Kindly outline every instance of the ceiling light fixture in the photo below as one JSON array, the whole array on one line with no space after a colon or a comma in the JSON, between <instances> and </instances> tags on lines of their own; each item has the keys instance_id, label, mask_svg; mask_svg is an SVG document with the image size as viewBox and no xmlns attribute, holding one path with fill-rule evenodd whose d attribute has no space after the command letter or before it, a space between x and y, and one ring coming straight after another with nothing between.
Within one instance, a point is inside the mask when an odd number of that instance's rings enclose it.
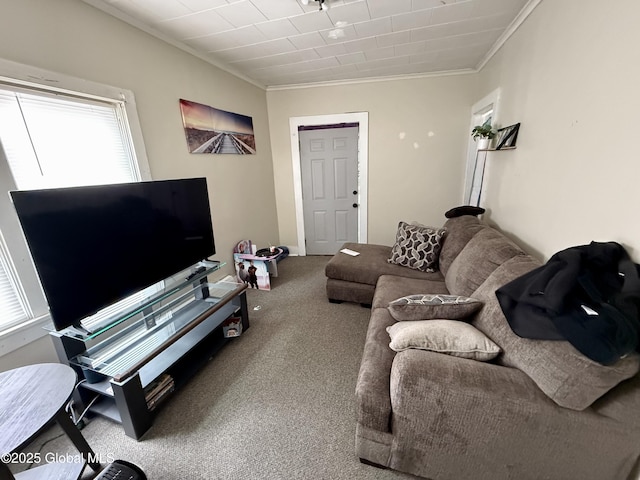
<instances>
[{"instance_id":1,"label":"ceiling light fixture","mask_svg":"<svg viewBox=\"0 0 640 480\"><path fill-rule=\"evenodd\" d=\"M312 1L317 1L319 4L319 11L326 11L330 8L329 7L328 3L325 3L325 0L314 0ZM309 5L310 0L301 0L301 3L306 6Z\"/></svg>"}]
</instances>

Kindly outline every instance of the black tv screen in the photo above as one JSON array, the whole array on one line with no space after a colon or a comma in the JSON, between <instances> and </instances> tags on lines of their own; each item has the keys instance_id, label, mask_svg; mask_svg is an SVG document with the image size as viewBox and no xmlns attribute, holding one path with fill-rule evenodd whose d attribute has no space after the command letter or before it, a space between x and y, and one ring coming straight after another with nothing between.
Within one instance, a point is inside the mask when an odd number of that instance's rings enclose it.
<instances>
[{"instance_id":1,"label":"black tv screen","mask_svg":"<svg viewBox=\"0 0 640 480\"><path fill-rule=\"evenodd\" d=\"M215 249L206 178L187 179L54 189L10 192L19 219L46 297L55 327L58 331L71 325L80 326L80 321L113 303L164 279L214 254Z\"/></svg>"}]
</instances>

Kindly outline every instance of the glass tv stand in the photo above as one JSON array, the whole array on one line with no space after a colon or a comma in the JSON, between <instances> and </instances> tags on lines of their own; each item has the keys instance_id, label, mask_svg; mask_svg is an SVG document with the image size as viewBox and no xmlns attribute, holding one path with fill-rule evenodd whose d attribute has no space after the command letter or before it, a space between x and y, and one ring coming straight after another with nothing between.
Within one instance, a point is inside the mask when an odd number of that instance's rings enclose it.
<instances>
[{"instance_id":1,"label":"glass tv stand","mask_svg":"<svg viewBox=\"0 0 640 480\"><path fill-rule=\"evenodd\" d=\"M151 426L155 409L201 368L229 339L225 337L223 325L231 321L241 325L241 332L249 328L245 284L223 281L209 282L207 277L225 265L217 262L201 262L126 300L104 310L82 322L82 328L71 327L63 330L50 332L59 359L74 368L82 382L73 397L80 407L121 423L128 436L139 439Z\"/></svg>"}]
</instances>

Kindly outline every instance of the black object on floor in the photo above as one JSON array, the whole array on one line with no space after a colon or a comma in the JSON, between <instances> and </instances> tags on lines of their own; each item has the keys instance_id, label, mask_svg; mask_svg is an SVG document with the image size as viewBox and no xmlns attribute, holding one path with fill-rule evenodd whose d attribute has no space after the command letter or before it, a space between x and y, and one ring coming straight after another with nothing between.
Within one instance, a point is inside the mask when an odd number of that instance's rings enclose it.
<instances>
[{"instance_id":1,"label":"black object on floor","mask_svg":"<svg viewBox=\"0 0 640 480\"><path fill-rule=\"evenodd\" d=\"M94 480L147 480L147 477L141 469L132 463L122 460L116 460L107 466Z\"/></svg>"}]
</instances>

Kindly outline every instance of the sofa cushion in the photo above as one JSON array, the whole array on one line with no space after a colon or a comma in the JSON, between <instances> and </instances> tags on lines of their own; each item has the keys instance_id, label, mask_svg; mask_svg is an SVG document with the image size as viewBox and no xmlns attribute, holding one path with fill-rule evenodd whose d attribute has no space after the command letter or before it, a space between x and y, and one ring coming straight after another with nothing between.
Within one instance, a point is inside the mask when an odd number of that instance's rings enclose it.
<instances>
[{"instance_id":1,"label":"sofa cushion","mask_svg":"<svg viewBox=\"0 0 640 480\"><path fill-rule=\"evenodd\" d=\"M525 254L523 250L502 234L493 228L485 228L475 234L452 263L445 276L445 282L448 290L453 294L469 296L477 289L498 266L513 257Z\"/></svg>"},{"instance_id":2,"label":"sofa cushion","mask_svg":"<svg viewBox=\"0 0 640 480\"><path fill-rule=\"evenodd\" d=\"M430 292L436 294L448 294L443 277L437 272L429 275L438 276L433 280L427 280L412 278L400 277L392 275L384 275L380 277L376 285L372 308L382 308L387 309L389 303L403 296L416 294L420 294L424 292ZM408 271L414 271L409 269L404 269Z\"/></svg>"},{"instance_id":3,"label":"sofa cushion","mask_svg":"<svg viewBox=\"0 0 640 480\"><path fill-rule=\"evenodd\" d=\"M465 216L453 218L446 221L443 227L447 229L447 234L444 240L440 254L439 261L439 268L443 275L446 274L451 264L473 236L481 230L490 227L480 223L476 216Z\"/></svg>"},{"instance_id":4,"label":"sofa cushion","mask_svg":"<svg viewBox=\"0 0 640 480\"><path fill-rule=\"evenodd\" d=\"M358 257L338 252L330 259L325 268L327 278L370 285L375 286L380 275L393 275L412 278L429 279L443 281L442 275L438 272L425 272L408 268L398 265L387 263L391 253L391 247L382 245L347 242L342 247L359 252Z\"/></svg>"},{"instance_id":5,"label":"sofa cushion","mask_svg":"<svg viewBox=\"0 0 640 480\"><path fill-rule=\"evenodd\" d=\"M398 226L395 243L392 248L391 255L388 261L393 264L399 265L426 272L434 272L438 266L438 260L443 240L446 230L442 228L427 227L419 225L414 225L401 221Z\"/></svg>"},{"instance_id":6,"label":"sofa cushion","mask_svg":"<svg viewBox=\"0 0 640 480\"><path fill-rule=\"evenodd\" d=\"M395 320L400 321L439 319L448 319L452 320L461 319L469 316L481 307L482 303L475 299L468 297L445 294L420 294L401 297L389 303L388 308Z\"/></svg>"},{"instance_id":7,"label":"sofa cushion","mask_svg":"<svg viewBox=\"0 0 640 480\"><path fill-rule=\"evenodd\" d=\"M409 349L415 349L426 350L474 360L487 361L496 357L501 349L485 335L469 324L452 320L429 320L427 321L411 321L399 322L386 328L391 340L389 347L394 351L399 352Z\"/></svg>"},{"instance_id":8,"label":"sofa cushion","mask_svg":"<svg viewBox=\"0 0 640 480\"><path fill-rule=\"evenodd\" d=\"M527 255L513 258L500 265L474 293L473 297L483 301L484 305L471 323L483 332L502 348L503 352L498 359L503 365L518 368L530 377L546 395L560 406L576 410L583 410L622 381L635 375L640 370L640 356L635 353L610 366L604 366L584 356L566 341L535 340L518 337L511 329L499 305L495 292L499 287L539 266L540 262Z\"/></svg>"}]
</instances>

